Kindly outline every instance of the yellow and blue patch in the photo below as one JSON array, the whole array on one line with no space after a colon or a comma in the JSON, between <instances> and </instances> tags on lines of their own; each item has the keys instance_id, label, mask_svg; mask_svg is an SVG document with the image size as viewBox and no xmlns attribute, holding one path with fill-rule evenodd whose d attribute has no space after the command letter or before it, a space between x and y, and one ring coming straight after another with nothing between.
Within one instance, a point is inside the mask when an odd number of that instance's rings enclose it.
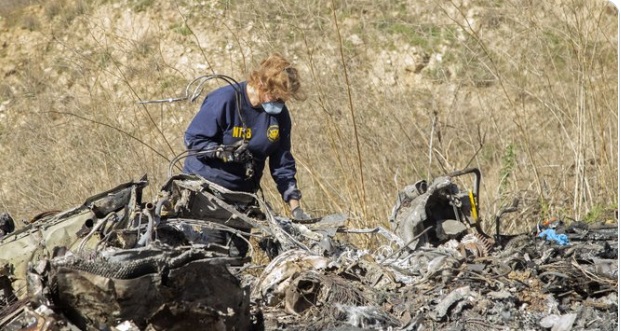
<instances>
[{"instance_id":1,"label":"yellow and blue patch","mask_svg":"<svg viewBox=\"0 0 621 331\"><path fill-rule=\"evenodd\" d=\"M274 142L278 141L280 137L279 132L279 126L277 125L272 125L268 127L267 132L267 137L270 142Z\"/></svg>"}]
</instances>

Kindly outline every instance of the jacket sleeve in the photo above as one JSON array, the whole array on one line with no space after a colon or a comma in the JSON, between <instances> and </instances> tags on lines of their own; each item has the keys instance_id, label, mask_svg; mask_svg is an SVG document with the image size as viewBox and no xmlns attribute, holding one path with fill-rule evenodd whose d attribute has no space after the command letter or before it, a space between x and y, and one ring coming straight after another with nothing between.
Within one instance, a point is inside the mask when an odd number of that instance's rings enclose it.
<instances>
[{"instance_id":1,"label":"jacket sleeve","mask_svg":"<svg viewBox=\"0 0 621 331\"><path fill-rule=\"evenodd\" d=\"M287 112L283 122L281 125L281 141L280 146L274 153L269 156L269 163L271 175L275 182L278 190L282 196L283 200L287 202L292 199L300 200L302 196L301 192L297 187L297 181L295 177L297 172L295 160L291 152L291 134L290 136L291 126L290 119Z\"/></svg>"},{"instance_id":2,"label":"jacket sleeve","mask_svg":"<svg viewBox=\"0 0 621 331\"><path fill-rule=\"evenodd\" d=\"M195 152L215 150L222 142L223 133L222 126L225 121L225 116L226 102L217 97L207 96L203 102L198 112L190 123L184 135L184 142L187 149ZM202 154L202 157L213 157L214 152Z\"/></svg>"}]
</instances>

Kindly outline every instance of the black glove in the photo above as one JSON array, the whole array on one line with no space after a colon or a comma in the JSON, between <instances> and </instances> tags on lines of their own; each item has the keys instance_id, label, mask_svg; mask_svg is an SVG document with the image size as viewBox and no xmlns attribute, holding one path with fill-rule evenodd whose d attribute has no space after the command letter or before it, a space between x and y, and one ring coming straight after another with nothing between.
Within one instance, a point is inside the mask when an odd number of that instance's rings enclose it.
<instances>
[{"instance_id":1,"label":"black glove","mask_svg":"<svg viewBox=\"0 0 621 331\"><path fill-rule=\"evenodd\" d=\"M214 156L224 162L243 163L249 162L253 159L252 155L248 149L248 141L241 140L231 145L219 145L215 152Z\"/></svg>"},{"instance_id":2,"label":"black glove","mask_svg":"<svg viewBox=\"0 0 621 331\"><path fill-rule=\"evenodd\" d=\"M299 206L298 206L291 211L292 217L295 220L306 221L304 220L309 220L312 218L307 214L305 213L303 209Z\"/></svg>"}]
</instances>

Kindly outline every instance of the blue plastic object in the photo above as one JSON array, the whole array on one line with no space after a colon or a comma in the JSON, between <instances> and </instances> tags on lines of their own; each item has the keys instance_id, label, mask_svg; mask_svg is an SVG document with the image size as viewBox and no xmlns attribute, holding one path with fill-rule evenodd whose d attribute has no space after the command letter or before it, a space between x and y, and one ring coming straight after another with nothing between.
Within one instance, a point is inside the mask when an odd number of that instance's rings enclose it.
<instances>
[{"instance_id":1,"label":"blue plastic object","mask_svg":"<svg viewBox=\"0 0 621 331\"><path fill-rule=\"evenodd\" d=\"M540 237L544 238L549 241L553 241L560 245L564 246L569 244L569 240L566 234L557 234L554 229L545 229L539 233L538 237Z\"/></svg>"}]
</instances>

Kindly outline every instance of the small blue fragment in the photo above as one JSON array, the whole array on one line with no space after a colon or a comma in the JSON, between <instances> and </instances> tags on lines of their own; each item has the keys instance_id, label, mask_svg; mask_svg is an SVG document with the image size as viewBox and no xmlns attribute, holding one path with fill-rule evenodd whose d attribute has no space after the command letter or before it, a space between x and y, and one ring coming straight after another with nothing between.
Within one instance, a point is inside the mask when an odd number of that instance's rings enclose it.
<instances>
[{"instance_id":1,"label":"small blue fragment","mask_svg":"<svg viewBox=\"0 0 621 331\"><path fill-rule=\"evenodd\" d=\"M554 229L547 229L542 231L541 231L538 236L539 237L543 237L547 240L549 241L553 241L560 245L564 246L569 244L569 240L566 234L557 234Z\"/></svg>"}]
</instances>

